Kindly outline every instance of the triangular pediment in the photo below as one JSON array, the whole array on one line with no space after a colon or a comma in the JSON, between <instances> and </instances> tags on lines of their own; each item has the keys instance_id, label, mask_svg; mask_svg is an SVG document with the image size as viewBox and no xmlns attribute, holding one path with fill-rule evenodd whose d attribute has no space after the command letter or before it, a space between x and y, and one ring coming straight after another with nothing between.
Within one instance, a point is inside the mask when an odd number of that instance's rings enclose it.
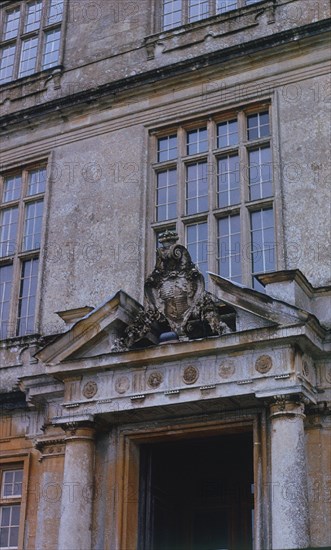
<instances>
[{"instance_id":1,"label":"triangular pediment","mask_svg":"<svg viewBox=\"0 0 331 550\"><path fill-rule=\"evenodd\" d=\"M45 364L50 365L55 365L69 359L75 359L85 357L91 357L111 352L116 340L121 337L125 328L134 323L135 319L141 315L144 310L143 306L123 291L119 291L98 307L94 309L77 322L66 332L62 334L36 354L36 357ZM144 337L151 343L157 343L157 337L153 336L152 331Z\"/></svg>"}]
</instances>

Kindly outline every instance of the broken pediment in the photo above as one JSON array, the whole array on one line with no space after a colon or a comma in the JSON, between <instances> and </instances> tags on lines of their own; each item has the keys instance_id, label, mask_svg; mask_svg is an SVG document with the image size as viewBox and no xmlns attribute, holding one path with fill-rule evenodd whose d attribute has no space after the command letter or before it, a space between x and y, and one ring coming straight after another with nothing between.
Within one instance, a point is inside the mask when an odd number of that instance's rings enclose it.
<instances>
[{"instance_id":1,"label":"broken pediment","mask_svg":"<svg viewBox=\"0 0 331 550\"><path fill-rule=\"evenodd\" d=\"M125 334L125 330L144 314L144 307L128 295L123 291L119 291L100 306L90 312L77 322L66 332L60 335L52 342L45 347L36 354L37 359L48 365L54 365L70 358L90 357L109 353L116 342ZM158 343L158 334L155 326L151 323L144 333L145 345Z\"/></svg>"},{"instance_id":2,"label":"broken pediment","mask_svg":"<svg viewBox=\"0 0 331 550\"><path fill-rule=\"evenodd\" d=\"M232 282L215 274L209 274L216 287L216 296L206 291L204 278L193 262L187 249L183 245L177 244L178 234L167 230L160 238L161 247L157 249L157 257L154 270L147 278L145 284L145 308L121 290L97 308L90 311L81 319L74 323L66 333L62 334L36 354L37 359L48 365L54 365L67 360L99 356L107 354L143 348L172 340L187 341L265 327L300 324L316 317L304 310L255 290ZM71 323L78 309L67 313L61 312Z\"/></svg>"},{"instance_id":3,"label":"broken pediment","mask_svg":"<svg viewBox=\"0 0 331 550\"><path fill-rule=\"evenodd\" d=\"M217 289L217 296L225 303L233 307L237 311L244 311L251 317L254 325L254 319L260 318L269 324L282 325L286 325L305 322L309 319L310 314L306 311L297 307L284 302L245 286L234 283L216 274L208 273L215 284Z\"/></svg>"}]
</instances>

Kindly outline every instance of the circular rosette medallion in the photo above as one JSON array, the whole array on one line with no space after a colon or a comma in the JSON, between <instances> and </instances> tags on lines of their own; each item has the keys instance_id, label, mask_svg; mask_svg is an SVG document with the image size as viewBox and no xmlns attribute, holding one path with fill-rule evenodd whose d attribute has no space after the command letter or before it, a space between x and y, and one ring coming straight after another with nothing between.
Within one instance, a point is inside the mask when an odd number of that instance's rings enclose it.
<instances>
[{"instance_id":1,"label":"circular rosette medallion","mask_svg":"<svg viewBox=\"0 0 331 550\"><path fill-rule=\"evenodd\" d=\"M236 368L234 362L230 360L228 361L223 361L219 366L219 375L220 377L225 379L229 378L234 375Z\"/></svg>"},{"instance_id":2,"label":"circular rosette medallion","mask_svg":"<svg viewBox=\"0 0 331 550\"><path fill-rule=\"evenodd\" d=\"M272 358L268 355L262 355L256 360L255 365L255 370L262 374L266 374L272 367Z\"/></svg>"},{"instance_id":3,"label":"circular rosette medallion","mask_svg":"<svg viewBox=\"0 0 331 550\"><path fill-rule=\"evenodd\" d=\"M128 377L126 376L120 376L116 379L115 384L115 389L117 393L122 394L126 393L130 386L130 381Z\"/></svg>"},{"instance_id":4,"label":"circular rosette medallion","mask_svg":"<svg viewBox=\"0 0 331 550\"><path fill-rule=\"evenodd\" d=\"M161 372L157 371L151 373L150 374L148 378L147 383L150 388L155 389L159 387L162 384L163 380L163 375Z\"/></svg>"},{"instance_id":5,"label":"circular rosette medallion","mask_svg":"<svg viewBox=\"0 0 331 550\"><path fill-rule=\"evenodd\" d=\"M98 390L98 387L95 381L89 381L84 385L82 393L87 399L89 399L93 398L96 394Z\"/></svg>"},{"instance_id":6,"label":"circular rosette medallion","mask_svg":"<svg viewBox=\"0 0 331 550\"><path fill-rule=\"evenodd\" d=\"M183 375L183 379L184 383L188 385L193 384L198 380L199 376L199 372L197 368L193 366L189 366L184 369Z\"/></svg>"}]
</instances>

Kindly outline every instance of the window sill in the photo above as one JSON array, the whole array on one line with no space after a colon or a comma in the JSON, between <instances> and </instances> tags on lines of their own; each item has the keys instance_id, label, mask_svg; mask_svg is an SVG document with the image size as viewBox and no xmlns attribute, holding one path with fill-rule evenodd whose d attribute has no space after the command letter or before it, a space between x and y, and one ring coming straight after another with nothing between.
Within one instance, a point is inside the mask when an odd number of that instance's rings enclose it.
<instances>
[{"instance_id":1,"label":"window sill","mask_svg":"<svg viewBox=\"0 0 331 550\"><path fill-rule=\"evenodd\" d=\"M19 86L26 85L32 85L46 79L57 76L57 77L61 77L63 73L64 69L63 65L59 64L55 66L41 71L40 71L12 80L0 84L0 91L2 92L5 90L12 90ZM36 91L40 91L39 87Z\"/></svg>"}]
</instances>

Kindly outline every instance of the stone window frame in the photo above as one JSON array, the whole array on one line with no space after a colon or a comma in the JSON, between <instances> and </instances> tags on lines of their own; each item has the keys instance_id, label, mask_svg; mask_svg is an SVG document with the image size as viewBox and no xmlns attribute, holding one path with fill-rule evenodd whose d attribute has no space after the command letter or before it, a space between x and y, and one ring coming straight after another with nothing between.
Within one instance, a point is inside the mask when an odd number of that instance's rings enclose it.
<instances>
[{"instance_id":1,"label":"stone window frame","mask_svg":"<svg viewBox=\"0 0 331 550\"><path fill-rule=\"evenodd\" d=\"M0 249L0 269L5 267L12 266L12 273L9 299L8 316L3 314L4 293L0 293L0 318L3 329L0 333L0 339L20 337L38 333L39 325L39 313L41 293L41 276L43 265L45 245L46 219L48 200L49 172L47 168L48 164L47 159L43 159L30 164L16 166L9 170L0 172L0 223L2 212L16 207L18 212L15 242L9 241L9 245L7 250ZM28 329L20 331L19 322L21 318L19 313L20 301L23 297L21 292L23 288L22 278L24 262L28 262L34 260L38 260L37 269L37 278L34 299L34 315L33 330ZM39 244L35 248L29 247L25 251L23 245L25 229L28 225L26 218L27 206L43 202L43 211L40 226L40 242L32 244ZM6 179L15 176L22 176L22 187L20 197L3 202ZM45 170L45 189L41 192L29 194L28 187L29 174L39 170Z\"/></svg>"},{"instance_id":2,"label":"stone window frame","mask_svg":"<svg viewBox=\"0 0 331 550\"><path fill-rule=\"evenodd\" d=\"M27 454L22 455L8 456L0 459L0 509L7 506L11 506L20 505L19 529L18 532L18 545L15 547L9 547L12 549L23 550L24 544L24 529L26 514L27 492L30 456ZM3 484L3 475L5 471L22 470L23 474L22 487L21 495L16 495L12 497L4 497L2 492ZM0 517L1 519L1 512Z\"/></svg>"},{"instance_id":3,"label":"stone window frame","mask_svg":"<svg viewBox=\"0 0 331 550\"><path fill-rule=\"evenodd\" d=\"M151 218L148 250L155 250L158 246L159 235L166 230L176 230L179 236L179 242L187 246L186 229L189 225L208 221L208 240L207 249L208 271L219 273L217 257L218 253L217 246L218 239L217 226L218 220L233 215L240 214L241 232L241 280L235 281L263 291L263 287L253 276L252 268L251 217L252 213L273 208L274 238L274 266L267 271L274 271L279 269L279 243L280 233L276 199L278 194L276 169L277 150L274 106L269 97L262 101L241 105L233 109L229 108L223 111L218 111L211 115L183 121L174 125L169 125L158 129L154 128L150 131L150 161L151 170L150 174L151 188L149 196ZM209 207L207 211L189 215L185 214L185 184L179 184L186 181L185 172L185 166L191 162L200 160L207 159L208 167L207 173L208 181ZM256 200L250 200L249 194L248 157L249 151L270 144L272 179L272 195ZM217 196L217 162L219 158L228 154L232 154L237 150L239 154L240 202L232 205L220 207L216 204ZM179 192L178 197L177 216L163 221L157 221L155 212L156 206L157 174L161 169L165 169L177 166L178 174L177 183ZM186 142L185 136L188 131L205 125L208 129L208 152L190 156L185 153ZM217 146L217 124L233 119L237 117L239 126L239 146L232 146L222 149ZM270 132L268 136L252 140L248 140L247 129L247 117L265 111L269 113ZM167 162L157 163L158 139L177 133L179 152L178 159L172 159ZM154 254L150 256L149 267L152 268L155 258ZM225 278L235 279L220 273Z\"/></svg>"},{"instance_id":4,"label":"stone window frame","mask_svg":"<svg viewBox=\"0 0 331 550\"><path fill-rule=\"evenodd\" d=\"M179 27L221 15L225 15L233 13L239 10L264 1L263 0L158 0L158 5L156 11L155 32L164 32L171 31ZM180 12L181 10L180 22L178 21L172 25L164 25L164 3L171 4L172 2L176 3L176 12L178 4L180 4ZM201 6L208 7L208 14L202 15L202 17L196 16L190 15L190 4L195 5L200 4ZM222 1L223 1L224 5L222 7ZM216 7L219 3L219 8ZM201 12L205 11L203 8ZM235 7L233 4L236 2Z\"/></svg>"},{"instance_id":5,"label":"stone window frame","mask_svg":"<svg viewBox=\"0 0 331 550\"><path fill-rule=\"evenodd\" d=\"M62 65L64 49L64 35L65 37L64 27L66 19L67 5L67 0L63 0L62 20L49 23L48 18L50 8L52 0L42 0L41 20L38 28L26 32L25 27L27 11L27 6L36 0L18 0L15 2L6 1L0 9L0 59L1 57L1 50L8 47L15 47L12 77L0 81L0 86L7 85L17 80L30 77L42 71L52 71L56 68ZM56 62L50 66L43 68L43 62L44 50L46 42L46 34L57 31L60 30L60 36L58 58ZM37 48L35 65L35 69L27 74L20 75L21 56L23 44L32 39L37 40ZM4 40L3 33L5 27L6 15L9 11L12 11L18 8L20 9L18 35Z\"/></svg>"}]
</instances>

